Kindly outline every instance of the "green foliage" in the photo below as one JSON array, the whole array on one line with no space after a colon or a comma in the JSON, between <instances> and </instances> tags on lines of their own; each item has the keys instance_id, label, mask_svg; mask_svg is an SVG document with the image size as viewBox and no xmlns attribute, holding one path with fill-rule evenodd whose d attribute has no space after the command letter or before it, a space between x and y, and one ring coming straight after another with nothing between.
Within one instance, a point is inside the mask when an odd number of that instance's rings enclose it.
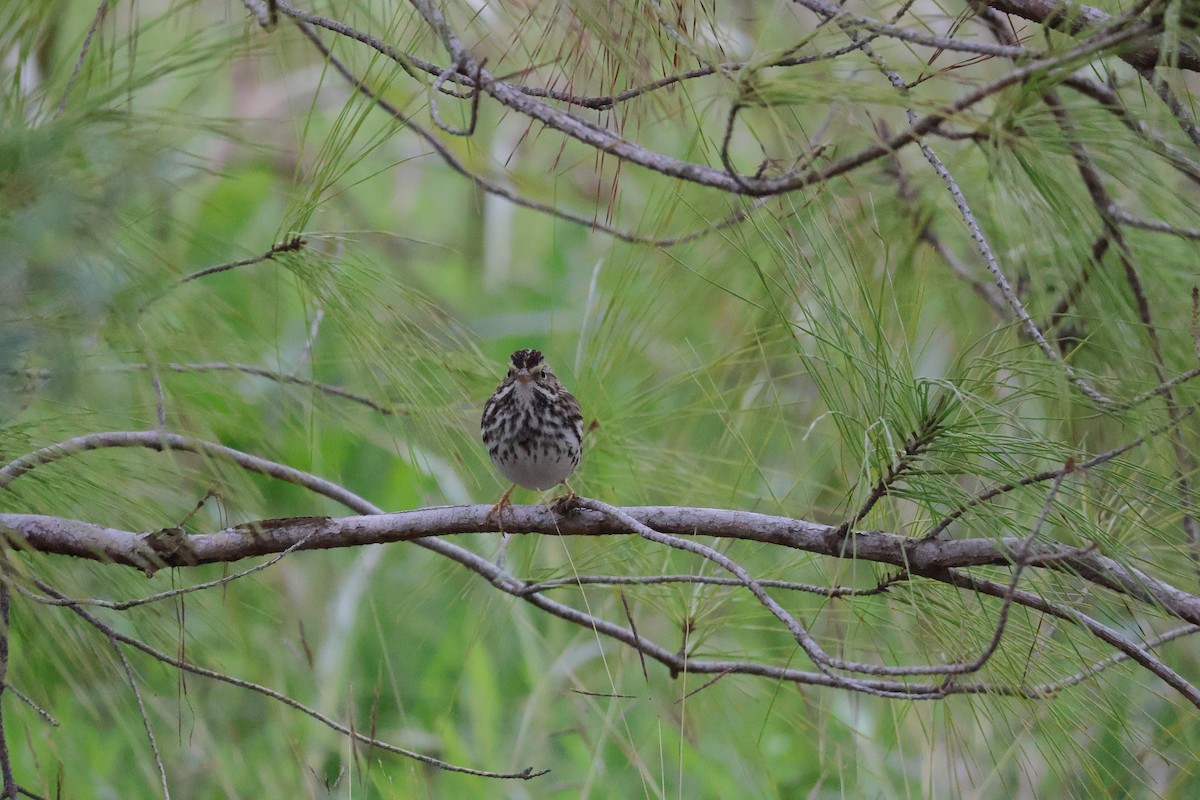
<instances>
[{"instance_id":1,"label":"green foliage","mask_svg":"<svg viewBox=\"0 0 1200 800\"><path fill-rule=\"evenodd\" d=\"M1171 436L1191 450L1191 420L1162 435L1162 400L1102 414L970 282L992 286L948 193L911 146L889 162L771 200L734 227L717 222L750 202L639 171L484 106L473 138L439 138L468 167L525 195L654 237L699 229L703 236L668 248L627 243L490 196L429 153L428 144L349 87L292 26L254 30L238 6L183 3L114 9L71 79L94 9L75 3L22 11L0 43L20 67L0 96L0 448L4 461L84 433L165 427L318 474L389 510L495 500L504 489L478 441L478 416L512 348L538 346L582 403L588 435L575 489L614 504L730 507L919 536L984 490L1149 436L1147 443L1062 485L1042 535L1102 552L1187 586L1193 583ZM246 690L181 673L126 648L174 797L590 797L1191 796L1197 790L1195 709L1126 663L1045 700L982 694L918 703L744 676L673 675L629 649L501 593L455 564L410 543L294 554L267 570L219 588L98 617L165 652L277 690L378 739L479 769L553 771L535 782L486 782L356 746L298 712ZM1034 318L1043 322L1086 273L1087 289L1059 322L1065 361L1120 400L1158 386L1152 344L1117 260L1091 261L1101 226L1038 87L1013 87L954 121L987 134L967 143L937 143ZM764 65L799 41L829 50L846 42L834 27L817 36L784 5L743 24L752 69L641 98L599 119L677 157L717 164L729 104L749 104L730 140L733 162L779 174L798 153L837 159L904 125L906 102L872 71L870 81L826 64L784 73ZM161 783L118 652L69 610L14 595L8 680L59 721L56 728L6 693L4 731L19 782L52 797L158 797ZM0 511L82 519L125 529L206 531L264 518L347 513L329 499L211 458L138 449L89 452L36 470L0 492ZM571 3L450 14L503 76L549 60L580 94L640 84L690 63L640 3ZM933 582L909 581L867 598L778 595L832 653L887 664L969 659L991 640L1001 601ZM806 670L814 666L740 586L559 587L553 598L626 625L625 600L642 634L704 658L755 659ZM1134 135L1084 97L1063 94L1079 133L1121 201L1134 197L1147 218L1200 219L1197 194ZM506 547L508 569L533 581L584 575L714 574L712 565L631 537L514 537ZM974 679L1006 691L1060 680L1113 653L1076 627L1015 607L997 654ZM1132 230L1128 235L1172 375L1195 364L1189 324L1197 242ZM6 558L18 581L37 578L75 597L132 598L216 578L246 565L214 565L154 574L12 550ZM869 589L893 571L878 565L726 540L714 544L758 577ZM1146 639L1170 627L1166 616L1107 593L1080 597L1069 576L1039 571L1028 587ZM946 530L952 538L1026 536L1048 500L1043 483L973 507ZM388 60L340 40L334 49L377 94L428 126L430 91ZM341 18L424 57L445 59L411 12L333 3ZM698 3L684 29L735 27L734 13ZM454 542L495 559L500 537L460 535ZM955 276L931 235L976 271L969 281ZM1187 639L1163 647L1194 673L1195 645ZM438 100L450 124L464 124L467 103ZM923 112L940 104L949 78L912 104ZM889 471L896 476L879 502L859 513ZM992 567L972 573L1006 584L1011 570ZM254 261L296 235L304 246ZM200 270L241 260L254 262L191 279ZM1200 400L1181 384L1180 408ZM321 390L338 386L370 404Z\"/></svg>"}]
</instances>

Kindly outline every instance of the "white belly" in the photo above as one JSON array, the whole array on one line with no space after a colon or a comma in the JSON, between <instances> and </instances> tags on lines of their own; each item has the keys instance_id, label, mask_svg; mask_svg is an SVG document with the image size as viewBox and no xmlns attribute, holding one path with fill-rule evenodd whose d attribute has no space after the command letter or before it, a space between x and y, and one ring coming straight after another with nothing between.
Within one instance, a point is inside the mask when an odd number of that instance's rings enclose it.
<instances>
[{"instance_id":1,"label":"white belly","mask_svg":"<svg viewBox=\"0 0 1200 800\"><path fill-rule=\"evenodd\" d=\"M532 454L516 453L514 457L503 460L495 459L495 463L498 469L505 478L528 489L545 490L562 483L571 475L577 464L578 456L571 458L569 454L539 453L535 450Z\"/></svg>"}]
</instances>

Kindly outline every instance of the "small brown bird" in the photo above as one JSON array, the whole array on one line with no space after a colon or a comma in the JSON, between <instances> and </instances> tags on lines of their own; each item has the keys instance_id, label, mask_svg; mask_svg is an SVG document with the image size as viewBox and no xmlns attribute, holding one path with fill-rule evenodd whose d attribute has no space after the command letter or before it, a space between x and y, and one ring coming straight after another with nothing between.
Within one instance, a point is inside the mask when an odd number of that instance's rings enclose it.
<instances>
[{"instance_id":1,"label":"small brown bird","mask_svg":"<svg viewBox=\"0 0 1200 800\"><path fill-rule=\"evenodd\" d=\"M567 481L578 465L582 450L582 417L578 401L555 377L539 350L521 348L510 356L508 374L485 404L481 424L482 439L493 463L504 477L513 483L492 510L494 515L510 504L510 496L516 485L541 491L562 483L568 490L565 500L570 501L576 495Z\"/></svg>"}]
</instances>

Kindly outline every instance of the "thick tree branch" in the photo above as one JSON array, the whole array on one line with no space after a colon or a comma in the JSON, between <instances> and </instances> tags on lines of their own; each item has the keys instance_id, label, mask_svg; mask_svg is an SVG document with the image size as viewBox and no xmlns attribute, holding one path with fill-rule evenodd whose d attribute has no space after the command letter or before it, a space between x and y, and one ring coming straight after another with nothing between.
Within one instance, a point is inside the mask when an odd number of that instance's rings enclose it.
<instances>
[{"instance_id":1,"label":"thick tree branch","mask_svg":"<svg viewBox=\"0 0 1200 800\"><path fill-rule=\"evenodd\" d=\"M233 562L244 558L279 553L289 549L318 550L417 540L454 534L500 532L490 504L467 506L447 506L394 513L337 518L315 517L269 520L235 526L214 533L191 535L171 530L146 533L118 530L71 519L25 514L0 514L0 525L14 547L150 569ZM843 534L837 526L737 510L658 506L620 509L638 522L665 534L751 541L826 556L873 562L907 569L911 574L939 579L945 569L1012 565L1022 537L923 540L881 531L853 531ZM1027 568L1043 568L1073 575L1130 598L1155 605L1183 621L1200 625L1200 598L1091 550L1052 544L1030 544L1025 560ZM505 513L505 531L558 536L596 536L629 535L629 531L601 513L582 509L563 516L541 506L515 506Z\"/></svg>"}]
</instances>

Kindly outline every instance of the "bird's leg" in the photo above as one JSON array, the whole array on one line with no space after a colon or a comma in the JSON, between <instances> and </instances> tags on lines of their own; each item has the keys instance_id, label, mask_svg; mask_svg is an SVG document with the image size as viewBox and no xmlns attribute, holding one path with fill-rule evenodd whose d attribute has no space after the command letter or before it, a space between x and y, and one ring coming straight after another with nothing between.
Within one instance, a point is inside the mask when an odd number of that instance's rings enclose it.
<instances>
[{"instance_id":1,"label":"bird's leg","mask_svg":"<svg viewBox=\"0 0 1200 800\"><path fill-rule=\"evenodd\" d=\"M500 525L502 533L503 531L503 512L512 505L510 497L517 484L513 483L504 493L500 499L491 509L485 517L489 520L495 518Z\"/></svg>"},{"instance_id":2,"label":"bird's leg","mask_svg":"<svg viewBox=\"0 0 1200 800\"><path fill-rule=\"evenodd\" d=\"M510 499L511 494L516 487L515 482L504 493L501 498L488 513L485 519L495 518L501 531L502 536L496 562L498 568L503 569L505 561L509 534L504 530L503 519L503 512L512 505Z\"/></svg>"},{"instance_id":3,"label":"bird's leg","mask_svg":"<svg viewBox=\"0 0 1200 800\"><path fill-rule=\"evenodd\" d=\"M566 514L573 510L576 506L577 494L565 479L561 484L567 488L567 494L555 500L551 507L552 511L558 514Z\"/></svg>"}]
</instances>

